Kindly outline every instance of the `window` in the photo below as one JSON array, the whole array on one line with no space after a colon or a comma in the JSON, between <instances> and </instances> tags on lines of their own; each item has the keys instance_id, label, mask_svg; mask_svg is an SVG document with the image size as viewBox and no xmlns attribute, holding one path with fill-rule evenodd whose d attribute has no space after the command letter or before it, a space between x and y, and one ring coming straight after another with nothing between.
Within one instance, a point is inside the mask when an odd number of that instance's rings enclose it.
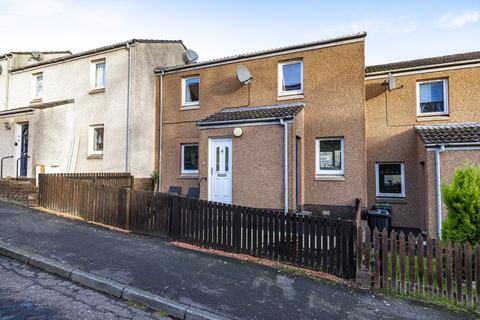
<instances>
[{"instance_id":1,"label":"window","mask_svg":"<svg viewBox=\"0 0 480 320\"><path fill-rule=\"evenodd\" d=\"M104 146L104 125L92 125L89 129L89 155L101 155L103 154Z\"/></svg>"},{"instance_id":2,"label":"window","mask_svg":"<svg viewBox=\"0 0 480 320\"><path fill-rule=\"evenodd\" d=\"M92 85L94 89L101 89L105 88L106 62L105 60L99 60L97 61L93 61L92 64Z\"/></svg>"},{"instance_id":3,"label":"window","mask_svg":"<svg viewBox=\"0 0 480 320\"><path fill-rule=\"evenodd\" d=\"M43 95L44 87L44 82L43 73L38 73L33 75L32 88L32 99L35 100L42 99Z\"/></svg>"},{"instance_id":4,"label":"window","mask_svg":"<svg viewBox=\"0 0 480 320\"><path fill-rule=\"evenodd\" d=\"M190 106L198 106L199 104L199 86L200 78L197 76L193 77L185 78L182 79L182 101L183 101L182 105L187 107Z\"/></svg>"},{"instance_id":5,"label":"window","mask_svg":"<svg viewBox=\"0 0 480 320\"><path fill-rule=\"evenodd\" d=\"M376 195L380 197L405 197L405 171L403 163L376 163Z\"/></svg>"},{"instance_id":6,"label":"window","mask_svg":"<svg viewBox=\"0 0 480 320\"><path fill-rule=\"evenodd\" d=\"M344 175L344 139L343 138L339 139L316 139L316 175Z\"/></svg>"},{"instance_id":7,"label":"window","mask_svg":"<svg viewBox=\"0 0 480 320\"><path fill-rule=\"evenodd\" d=\"M181 144L181 175L198 175L198 163L199 149L198 144Z\"/></svg>"},{"instance_id":8,"label":"window","mask_svg":"<svg viewBox=\"0 0 480 320\"><path fill-rule=\"evenodd\" d=\"M294 61L279 63L278 68L278 96L292 95L303 94L303 61L297 61Z\"/></svg>"},{"instance_id":9,"label":"window","mask_svg":"<svg viewBox=\"0 0 480 320\"><path fill-rule=\"evenodd\" d=\"M448 114L448 81L445 79L441 80L437 80L420 82L417 83L417 110L418 115L443 115Z\"/></svg>"}]
</instances>

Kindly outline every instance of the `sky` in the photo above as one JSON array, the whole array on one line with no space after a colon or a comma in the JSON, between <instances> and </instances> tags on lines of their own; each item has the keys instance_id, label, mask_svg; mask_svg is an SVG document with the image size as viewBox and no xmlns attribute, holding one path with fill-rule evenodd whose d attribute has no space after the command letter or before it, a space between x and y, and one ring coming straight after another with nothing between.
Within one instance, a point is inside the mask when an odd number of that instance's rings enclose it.
<instances>
[{"instance_id":1,"label":"sky","mask_svg":"<svg viewBox=\"0 0 480 320\"><path fill-rule=\"evenodd\" d=\"M425 57L480 50L480 0L432 0L372 1L368 0L346 1L320 1L298 0L293 1L253 0L230 1L196 0L169 1L139 0L122 1L100 0L91 1L55 0L0 0L0 54L12 51L51 50L68 50L78 52L135 38L164 39L182 39L187 47L196 51L202 60L324 39L366 31L366 64L370 65Z\"/></svg>"}]
</instances>

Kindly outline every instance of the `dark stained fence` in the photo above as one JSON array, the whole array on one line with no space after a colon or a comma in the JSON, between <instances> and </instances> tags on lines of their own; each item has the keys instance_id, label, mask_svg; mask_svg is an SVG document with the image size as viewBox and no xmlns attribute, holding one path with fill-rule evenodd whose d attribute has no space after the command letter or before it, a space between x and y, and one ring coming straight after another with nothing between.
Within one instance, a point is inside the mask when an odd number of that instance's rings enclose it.
<instances>
[{"instance_id":1,"label":"dark stained fence","mask_svg":"<svg viewBox=\"0 0 480 320\"><path fill-rule=\"evenodd\" d=\"M77 179L56 175L49 175L41 174L39 177L39 205L45 208L61 212L68 213L86 220L100 223L120 228L126 228L126 219L127 209L126 202L128 190L96 183L90 180Z\"/></svg>"},{"instance_id":2,"label":"dark stained fence","mask_svg":"<svg viewBox=\"0 0 480 320\"><path fill-rule=\"evenodd\" d=\"M85 181L90 181L100 185L104 185L113 187L126 188L132 188L134 178L131 174L127 173L63 173L59 174L48 174L48 176L52 176L61 177L78 180Z\"/></svg>"},{"instance_id":3,"label":"dark stained fence","mask_svg":"<svg viewBox=\"0 0 480 320\"><path fill-rule=\"evenodd\" d=\"M436 240L420 235L416 237L411 234L406 235L402 232L398 233L393 230L390 234L384 229L381 233L376 229L372 231L367 226L359 231L358 236L360 250L357 250L357 258L358 270L371 272L371 287L388 289L403 294L445 298L449 303L473 309L480 310L480 288L477 284L480 279L480 245L478 244L473 247L468 243L462 244L458 242L453 244L449 241Z\"/></svg>"},{"instance_id":4,"label":"dark stained fence","mask_svg":"<svg viewBox=\"0 0 480 320\"><path fill-rule=\"evenodd\" d=\"M341 221L306 215L230 205L188 198L169 194L115 187L104 185L102 181L114 181L98 178L63 175L42 175L39 181L39 203L43 207L57 211L69 213L87 220L130 230L138 233L168 236L179 241L228 252L239 253L321 271L341 277L350 279L355 277L356 264L355 259L355 224L351 221Z\"/></svg>"},{"instance_id":5,"label":"dark stained fence","mask_svg":"<svg viewBox=\"0 0 480 320\"><path fill-rule=\"evenodd\" d=\"M172 206L172 237L180 241L204 247L228 252L248 254L257 257L286 263L301 267L318 270L345 278L354 278L356 269L354 249L355 243L355 227L352 221L346 221L327 219L320 217L291 213L285 214L280 211L250 208L179 197L173 197Z\"/></svg>"}]
</instances>

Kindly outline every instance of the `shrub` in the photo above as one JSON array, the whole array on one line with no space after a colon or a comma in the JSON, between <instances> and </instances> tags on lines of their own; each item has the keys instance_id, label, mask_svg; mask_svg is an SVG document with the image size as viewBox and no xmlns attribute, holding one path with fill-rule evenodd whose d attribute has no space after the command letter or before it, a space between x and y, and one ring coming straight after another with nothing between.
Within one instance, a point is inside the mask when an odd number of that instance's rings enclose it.
<instances>
[{"instance_id":1,"label":"shrub","mask_svg":"<svg viewBox=\"0 0 480 320\"><path fill-rule=\"evenodd\" d=\"M454 174L450 183L442 185L442 192L443 200L447 208L447 216L442 229L442 235L444 239L449 239L452 241L457 241L475 243L480 242L480 167L473 165L466 165L456 169Z\"/></svg>"},{"instance_id":2,"label":"shrub","mask_svg":"<svg viewBox=\"0 0 480 320\"><path fill-rule=\"evenodd\" d=\"M151 175L152 186L153 190L157 190L156 189L158 185L160 176L159 175L158 171L154 171Z\"/></svg>"}]
</instances>

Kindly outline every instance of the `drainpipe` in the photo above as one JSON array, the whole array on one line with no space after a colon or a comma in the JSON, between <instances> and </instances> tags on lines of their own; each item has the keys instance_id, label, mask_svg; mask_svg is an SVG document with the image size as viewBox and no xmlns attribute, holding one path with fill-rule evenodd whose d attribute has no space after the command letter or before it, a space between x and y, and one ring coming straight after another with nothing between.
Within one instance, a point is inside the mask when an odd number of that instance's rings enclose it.
<instances>
[{"instance_id":1,"label":"drainpipe","mask_svg":"<svg viewBox=\"0 0 480 320\"><path fill-rule=\"evenodd\" d=\"M436 200L437 222L437 228L438 238L441 239L442 221L442 210L441 187L441 170L440 153L444 151L446 146L442 145L435 149L435 160L436 188Z\"/></svg>"},{"instance_id":2,"label":"drainpipe","mask_svg":"<svg viewBox=\"0 0 480 320\"><path fill-rule=\"evenodd\" d=\"M131 118L130 112L131 94L130 96L131 84L131 48L129 43L126 44L126 49L128 52L128 63L127 96L127 111L126 132L126 143L125 148L126 152L125 157L125 172L129 172L129 159L130 145L129 147L130 139L130 116Z\"/></svg>"},{"instance_id":3,"label":"drainpipe","mask_svg":"<svg viewBox=\"0 0 480 320\"><path fill-rule=\"evenodd\" d=\"M163 82L164 70L162 70L160 76L160 121L159 119L160 125L159 123L160 139L159 153L158 172L159 176L158 191L161 191L162 179L162 161L163 139Z\"/></svg>"},{"instance_id":4,"label":"drainpipe","mask_svg":"<svg viewBox=\"0 0 480 320\"><path fill-rule=\"evenodd\" d=\"M280 120L280 124L283 125L284 129L284 212L288 214L288 160L288 124L283 121L285 120L281 119Z\"/></svg>"},{"instance_id":5,"label":"drainpipe","mask_svg":"<svg viewBox=\"0 0 480 320\"><path fill-rule=\"evenodd\" d=\"M9 98L9 81L10 63L10 57L7 53L6 58L7 64L5 72L6 72L5 87L5 104L4 109L6 110L10 109L8 108Z\"/></svg>"}]
</instances>

